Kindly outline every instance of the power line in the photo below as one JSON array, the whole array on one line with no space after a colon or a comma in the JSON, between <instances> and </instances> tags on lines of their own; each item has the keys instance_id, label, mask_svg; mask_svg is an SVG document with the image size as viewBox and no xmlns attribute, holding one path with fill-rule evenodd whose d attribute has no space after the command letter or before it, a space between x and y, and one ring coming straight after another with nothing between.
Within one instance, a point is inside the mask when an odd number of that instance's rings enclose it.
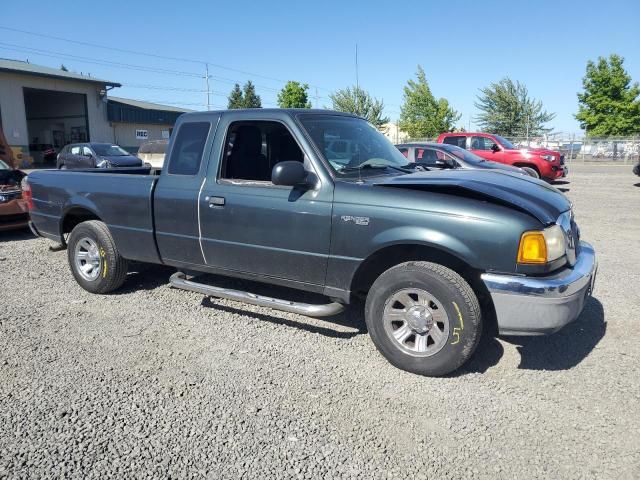
<instances>
[{"instance_id":1,"label":"power line","mask_svg":"<svg viewBox=\"0 0 640 480\"><path fill-rule=\"evenodd\" d=\"M198 73L152 67L148 67L132 64L102 60L95 60L90 58L48 50L32 48L4 42L0 42L0 46L6 49L11 50L29 53L34 53L39 55L53 57L53 58L74 59L80 60L86 63L130 69L155 73L161 73L184 76L203 78L203 75Z\"/></svg>"},{"instance_id":2,"label":"power line","mask_svg":"<svg viewBox=\"0 0 640 480\"><path fill-rule=\"evenodd\" d=\"M191 59L182 57L181 58L138 51L103 45L90 42L69 39L67 38L3 26L0 26L0 29L24 34L86 46L108 50L160 59L199 64L204 65L208 64L217 68L255 77L276 81L282 83L288 82L282 79L230 67L204 60ZM320 86L308 84L314 87L330 92L331 90Z\"/></svg>"}]
</instances>

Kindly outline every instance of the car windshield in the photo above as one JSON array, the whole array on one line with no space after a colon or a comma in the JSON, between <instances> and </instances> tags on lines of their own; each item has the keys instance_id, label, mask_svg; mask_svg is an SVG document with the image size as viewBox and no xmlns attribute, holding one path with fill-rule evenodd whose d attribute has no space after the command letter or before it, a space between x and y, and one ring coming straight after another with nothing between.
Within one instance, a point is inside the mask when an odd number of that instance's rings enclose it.
<instances>
[{"instance_id":1,"label":"car windshield","mask_svg":"<svg viewBox=\"0 0 640 480\"><path fill-rule=\"evenodd\" d=\"M360 175L367 171L391 170L397 173L398 169L407 166L407 160L401 152L397 150L393 144L373 126L363 119L354 117L336 115L300 114L299 120L319 150L335 172L339 175Z\"/></svg>"},{"instance_id":2,"label":"car windshield","mask_svg":"<svg viewBox=\"0 0 640 480\"><path fill-rule=\"evenodd\" d=\"M10 168L4 161L0 160L0 170L10 170Z\"/></svg>"},{"instance_id":3,"label":"car windshield","mask_svg":"<svg viewBox=\"0 0 640 480\"><path fill-rule=\"evenodd\" d=\"M129 153L117 145L103 144L92 144L92 147L97 155L102 156L125 156L129 155Z\"/></svg>"},{"instance_id":4,"label":"car windshield","mask_svg":"<svg viewBox=\"0 0 640 480\"><path fill-rule=\"evenodd\" d=\"M495 135L495 137L502 146L507 149L516 149L516 147L509 141L503 137L498 135Z\"/></svg>"},{"instance_id":5,"label":"car windshield","mask_svg":"<svg viewBox=\"0 0 640 480\"><path fill-rule=\"evenodd\" d=\"M468 163L473 164L481 163L487 161L479 156L469 151L459 147L445 144L446 146L442 147L446 152Z\"/></svg>"}]
</instances>

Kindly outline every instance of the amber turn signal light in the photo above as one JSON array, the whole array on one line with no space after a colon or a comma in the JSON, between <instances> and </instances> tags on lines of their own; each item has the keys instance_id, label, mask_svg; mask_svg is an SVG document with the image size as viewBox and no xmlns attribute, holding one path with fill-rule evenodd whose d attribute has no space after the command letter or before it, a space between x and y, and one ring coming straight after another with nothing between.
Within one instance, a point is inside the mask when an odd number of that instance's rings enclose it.
<instances>
[{"instance_id":1,"label":"amber turn signal light","mask_svg":"<svg viewBox=\"0 0 640 480\"><path fill-rule=\"evenodd\" d=\"M529 231L522 234L518 251L517 262L524 264L543 264L547 262L547 250L546 241L543 232L539 231Z\"/></svg>"}]
</instances>

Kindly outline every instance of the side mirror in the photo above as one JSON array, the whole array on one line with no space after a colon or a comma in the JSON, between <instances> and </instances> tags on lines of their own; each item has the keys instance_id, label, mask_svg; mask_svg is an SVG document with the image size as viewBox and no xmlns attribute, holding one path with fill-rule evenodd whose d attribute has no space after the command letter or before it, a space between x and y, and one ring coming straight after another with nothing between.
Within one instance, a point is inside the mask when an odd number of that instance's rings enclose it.
<instances>
[{"instance_id":1,"label":"side mirror","mask_svg":"<svg viewBox=\"0 0 640 480\"><path fill-rule=\"evenodd\" d=\"M500 147L496 144L493 144L491 148L491 150L495 153L499 152L500 151Z\"/></svg>"},{"instance_id":2,"label":"side mirror","mask_svg":"<svg viewBox=\"0 0 640 480\"><path fill-rule=\"evenodd\" d=\"M271 179L274 185L293 186L308 185L308 173L305 169L303 163L298 161L283 161L278 163L273 167Z\"/></svg>"}]
</instances>

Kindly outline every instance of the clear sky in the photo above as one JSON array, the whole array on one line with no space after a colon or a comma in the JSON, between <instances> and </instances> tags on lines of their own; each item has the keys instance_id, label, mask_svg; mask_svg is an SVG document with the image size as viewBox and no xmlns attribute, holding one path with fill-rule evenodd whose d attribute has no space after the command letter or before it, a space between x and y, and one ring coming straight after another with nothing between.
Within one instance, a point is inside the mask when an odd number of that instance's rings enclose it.
<instances>
[{"instance_id":1,"label":"clear sky","mask_svg":"<svg viewBox=\"0 0 640 480\"><path fill-rule=\"evenodd\" d=\"M0 26L122 49L197 61L170 60L76 44L0 28L0 56L56 67L63 63L71 70L123 83L124 87L114 90L111 95L182 105L194 109L205 109L204 66L198 60L210 61L212 104L222 108L234 81L253 80L265 106L275 106L277 93L285 80L297 80L311 84L310 93L315 106L316 85L319 106L330 106L329 92L355 83L354 49L357 42L359 54L359 77L361 86L386 103L388 116L397 119L406 81L414 75L418 63L424 67L434 95L446 97L462 115L461 124L474 126L474 102L478 89L507 75L526 84L530 93L558 116L551 123L555 131L580 133L573 115L587 60L615 52L625 57L626 67L636 82L640 80L640 0L581 1L541 0L533 2L501 1L333 1L227 1L223 2L129 1L90 2L58 0L49 2L22 0L2 2Z\"/></svg>"}]
</instances>

